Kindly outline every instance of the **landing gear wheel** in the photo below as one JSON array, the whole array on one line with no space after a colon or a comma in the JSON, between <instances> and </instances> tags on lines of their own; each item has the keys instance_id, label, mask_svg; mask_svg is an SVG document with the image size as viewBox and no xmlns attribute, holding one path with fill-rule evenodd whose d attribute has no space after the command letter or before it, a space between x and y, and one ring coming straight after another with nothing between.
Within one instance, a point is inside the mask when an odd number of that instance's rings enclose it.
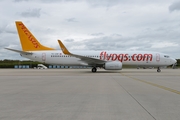
<instances>
[{"instance_id":1,"label":"landing gear wheel","mask_svg":"<svg viewBox=\"0 0 180 120\"><path fill-rule=\"evenodd\" d=\"M96 67L93 67L92 70L93 74L94 73L97 71Z\"/></svg>"},{"instance_id":2,"label":"landing gear wheel","mask_svg":"<svg viewBox=\"0 0 180 120\"><path fill-rule=\"evenodd\" d=\"M161 70L158 66L157 72L161 72Z\"/></svg>"}]
</instances>

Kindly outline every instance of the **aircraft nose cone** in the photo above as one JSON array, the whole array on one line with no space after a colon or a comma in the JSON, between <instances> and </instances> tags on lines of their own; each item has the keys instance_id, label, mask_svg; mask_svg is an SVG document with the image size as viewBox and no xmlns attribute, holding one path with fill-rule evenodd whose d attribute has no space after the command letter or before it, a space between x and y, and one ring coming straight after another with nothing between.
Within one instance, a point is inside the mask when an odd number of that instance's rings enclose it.
<instances>
[{"instance_id":1,"label":"aircraft nose cone","mask_svg":"<svg viewBox=\"0 0 180 120\"><path fill-rule=\"evenodd\" d=\"M174 70L177 64L177 60L176 59L172 59L172 67Z\"/></svg>"},{"instance_id":2,"label":"aircraft nose cone","mask_svg":"<svg viewBox=\"0 0 180 120\"><path fill-rule=\"evenodd\" d=\"M174 59L174 62L177 63L177 61L178 60Z\"/></svg>"},{"instance_id":3,"label":"aircraft nose cone","mask_svg":"<svg viewBox=\"0 0 180 120\"><path fill-rule=\"evenodd\" d=\"M176 59L172 59L173 64L177 63L177 60Z\"/></svg>"}]
</instances>

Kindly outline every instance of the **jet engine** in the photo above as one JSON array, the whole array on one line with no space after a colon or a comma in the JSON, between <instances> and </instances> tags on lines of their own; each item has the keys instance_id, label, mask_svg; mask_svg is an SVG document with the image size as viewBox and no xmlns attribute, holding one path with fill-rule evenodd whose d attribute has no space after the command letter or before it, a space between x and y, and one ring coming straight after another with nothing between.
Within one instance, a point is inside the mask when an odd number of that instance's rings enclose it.
<instances>
[{"instance_id":1,"label":"jet engine","mask_svg":"<svg viewBox=\"0 0 180 120\"><path fill-rule=\"evenodd\" d=\"M118 61L108 61L110 62L106 62L104 65L104 69L107 70L121 70L122 68L122 63Z\"/></svg>"}]
</instances>

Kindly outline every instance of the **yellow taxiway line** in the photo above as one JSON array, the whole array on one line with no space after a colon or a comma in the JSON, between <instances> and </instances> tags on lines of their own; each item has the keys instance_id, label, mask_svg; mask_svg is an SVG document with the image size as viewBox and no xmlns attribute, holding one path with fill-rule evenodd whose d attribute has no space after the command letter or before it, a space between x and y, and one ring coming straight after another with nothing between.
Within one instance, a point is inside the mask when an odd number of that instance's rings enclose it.
<instances>
[{"instance_id":1,"label":"yellow taxiway line","mask_svg":"<svg viewBox=\"0 0 180 120\"><path fill-rule=\"evenodd\" d=\"M126 75L121 73L122 75L130 78L134 80L142 82L156 87L169 91L180 95L180 91L175 90L164 86L153 83L143 80L129 76Z\"/></svg>"}]
</instances>

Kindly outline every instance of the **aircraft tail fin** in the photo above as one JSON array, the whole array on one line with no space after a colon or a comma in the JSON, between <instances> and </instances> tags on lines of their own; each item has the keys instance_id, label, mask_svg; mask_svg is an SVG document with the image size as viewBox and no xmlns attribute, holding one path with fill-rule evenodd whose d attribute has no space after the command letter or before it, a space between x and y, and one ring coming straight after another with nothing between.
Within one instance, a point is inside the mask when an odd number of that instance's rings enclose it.
<instances>
[{"instance_id":1,"label":"aircraft tail fin","mask_svg":"<svg viewBox=\"0 0 180 120\"><path fill-rule=\"evenodd\" d=\"M18 33L22 48L23 51L33 51L48 50L53 50L55 49L51 48L41 45L39 42L34 36L26 27L21 21L16 21L16 23L15 21Z\"/></svg>"}]
</instances>

